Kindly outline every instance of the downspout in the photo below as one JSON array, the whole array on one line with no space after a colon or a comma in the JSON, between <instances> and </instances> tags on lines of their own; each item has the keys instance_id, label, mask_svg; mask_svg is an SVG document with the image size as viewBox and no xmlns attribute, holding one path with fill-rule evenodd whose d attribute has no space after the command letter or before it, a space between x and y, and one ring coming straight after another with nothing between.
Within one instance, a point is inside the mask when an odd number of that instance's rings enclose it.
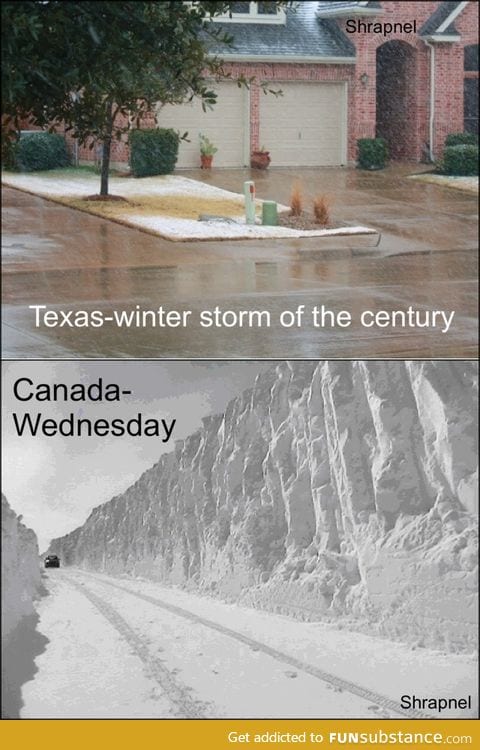
<instances>
[{"instance_id":1,"label":"downspout","mask_svg":"<svg viewBox=\"0 0 480 750\"><path fill-rule=\"evenodd\" d=\"M429 157L432 163L434 162L434 149L433 151L434 136L435 100L435 46L426 40L424 40L426 45L430 48L430 96L429 129Z\"/></svg>"}]
</instances>

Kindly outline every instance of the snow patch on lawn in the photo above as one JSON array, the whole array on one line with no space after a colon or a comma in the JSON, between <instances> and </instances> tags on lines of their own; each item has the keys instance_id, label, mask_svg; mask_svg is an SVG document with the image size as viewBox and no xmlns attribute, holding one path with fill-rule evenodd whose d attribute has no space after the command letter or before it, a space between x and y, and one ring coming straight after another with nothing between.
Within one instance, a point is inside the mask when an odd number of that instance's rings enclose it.
<instances>
[{"instance_id":1,"label":"snow patch on lawn","mask_svg":"<svg viewBox=\"0 0 480 750\"><path fill-rule=\"evenodd\" d=\"M240 198L239 194L181 176L166 175L139 179L110 177L109 188L111 194L125 197L146 195L147 196L158 195L199 196L217 198ZM9 185L47 196L78 197L87 196L98 192L99 184L99 176L82 172L79 176L61 176L53 172L52 176L44 174L18 173L3 173L2 180L5 184Z\"/></svg>"},{"instance_id":2,"label":"snow patch on lawn","mask_svg":"<svg viewBox=\"0 0 480 750\"><path fill-rule=\"evenodd\" d=\"M313 230L297 230L286 227L278 226L247 225L244 220L238 219L236 223L213 221L200 221L161 216L119 215L119 219L134 226L142 227L159 234L172 240L199 239L233 239L317 237L343 235L375 234L374 230L359 226L333 229Z\"/></svg>"},{"instance_id":3,"label":"snow patch on lawn","mask_svg":"<svg viewBox=\"0 0 480 750\"><path fill-rule=\"evenodd\" d=\"M376 235L375 230L362 226L352 226L332 229L302 230L279 226L246 225L244 218L236 216L234 221L203 221L179 218L162 214L147 216L120 212L114 216L106 217L136 228L143 229L171 240L248 239L319 237L350 235ZM243 195L181 176L166 175L139 179L110 177L110 191L112 195L117 195L127 198L132 196L140 200L142 195L146 197L161 196L195 197L216 199L243 200ZM62 176L57 173L49 175L6 173L2 175L2 180L6 185L28 191L47 198L58 199L66 203L68 199L82 198L97 192L99 176L82 172L79 176ZM98 215L100 203L96 202L90 211ZM289 210L286 206L278 204L279 211Z\"/></svg>"},{"instance_id":4,"label":"snow patch on lawn","mask_svg":"<svg viewBox=\"0 0 480 750\"><path fill-rule=\"evenodd\" d=\"M433 174L427 174L410 175L409 178L432 184L436 184L454 188L468 192L478 193L478 176L453 176Z\"/></svg>"}]
</instances>

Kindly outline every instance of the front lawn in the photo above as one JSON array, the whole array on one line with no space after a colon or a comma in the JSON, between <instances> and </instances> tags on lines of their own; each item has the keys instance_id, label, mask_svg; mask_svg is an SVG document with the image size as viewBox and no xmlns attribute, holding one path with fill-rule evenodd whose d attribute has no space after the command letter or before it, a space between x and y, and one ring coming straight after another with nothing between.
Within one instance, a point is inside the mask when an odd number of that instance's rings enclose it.
<instances>
[{"instance_id":1,"label":"front lawn","mask_svg":"<svg viewBox=\"0 0 480 750\"><path fill-rule=\"evenodd\" d=\"M444 175L433 173L422 173L424 174L410 175L409 177L416 180L427 183L454 188L466 192L478 194L478 176L456 176Z\"/></svg>"},{"instance_id":2,"label":"front lawn","mask_svg":"<svg viewBox=\"0 0 480 750\"><path fill-rule=\"evenodd\" d=\"M335 235L376 234L375 230L362 226L307 230L280 226L261 226L260 219L262 201L257 200L257 224L248 226L245 222L243 196L199 181L176 175L159 176L137 179L126 176L111 176L110 181L110 192L118 200L102 200L98 198L99 176L92 167L74 168L70 167L43 172L17 173L5 172L2 177L4 184L50 199L68 206L131 226L172 240L318 237ZM288 211L288 207L279 205L279 211Z\"/></svg>"}]
</instances>

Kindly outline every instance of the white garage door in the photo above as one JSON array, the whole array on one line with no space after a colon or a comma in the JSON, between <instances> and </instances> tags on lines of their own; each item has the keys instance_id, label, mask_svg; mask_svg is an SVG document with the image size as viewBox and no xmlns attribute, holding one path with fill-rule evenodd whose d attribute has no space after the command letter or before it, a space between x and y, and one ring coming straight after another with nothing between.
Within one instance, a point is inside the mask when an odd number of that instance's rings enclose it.
<instances>
[{"instance_id":1,"label":"white garage door","mask_svg":"<svg viewBox=\"0 0 480 750\"><path fill-rule=\"evenodd\" d=\"M200 166L199 145L199 133L206 135L218 149L213 164L218 167L241 167L246 165L249 159L248 148L248 92L235 84L226 82L217 84L213 87L218 93L217 102L213 110L203 111L200 101L196 100L183 105L168 105L157 110L158 126L179 130L182 135L187 130L189 142L180 142L177 167L186 168L194 168Z\"/></svg>"},{"instance_id":2,"label":"white garage door","mask_svg":"<svg viewBox=\"0 0 480 750\"><path fill-rule=\"evenodd\" d=\"M283 95L276 97L271 94L260 96L260 144L271 151L272 166L317 166L346 164L346 85L342 83L292 82L281 82L272 87L282 89Z\"/></svg>"}]
</instances>

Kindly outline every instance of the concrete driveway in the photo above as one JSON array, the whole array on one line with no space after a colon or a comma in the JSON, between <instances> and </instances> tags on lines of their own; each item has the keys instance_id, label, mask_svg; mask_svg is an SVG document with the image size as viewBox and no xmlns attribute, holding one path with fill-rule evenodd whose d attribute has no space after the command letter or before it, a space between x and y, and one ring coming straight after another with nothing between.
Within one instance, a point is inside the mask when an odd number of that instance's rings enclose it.
<instances>
[{"instance_id":1,"label":"concrete driveway","mask_svg":"<svg viewBox=\"0 0 480 750\"><path fill-rule=\"evenodd\" d=\"M5 358L398 358L468 358L477 356L477 197L453 189L412 181L406 176L416 168L403 166L366 174L353 169L272 169L265 173L236 170L191 171L185 175L240 192L244 179L255 179L258 196L288 203L293 180L301 178L307 199L322 192L332 196L334 216L340 220L365 223L383 233L379 248L356 247L354 242L321 246L313 239L174 243L11 189L4 189L3 345ZM45 305L49 311L70 312L100 310L109 318L112 310L159 309L191 310L188 328L128 328L109 323L97 328L36 325L34 312L28 305ZM359 321L362 310L407 310L409 306L421 312L437 310L456 311L449 332L434 329L364 328ZM302 304L307 311L322 304L332 311L349 310L354 322L347 328L315 328L307 322L300 327L282 328L278 321L283 310L295 311ZM269 311L270 328L201 328L198 323L199 312L216 307L234 312L245 310Z\"/></svg>"}]
</instances>

